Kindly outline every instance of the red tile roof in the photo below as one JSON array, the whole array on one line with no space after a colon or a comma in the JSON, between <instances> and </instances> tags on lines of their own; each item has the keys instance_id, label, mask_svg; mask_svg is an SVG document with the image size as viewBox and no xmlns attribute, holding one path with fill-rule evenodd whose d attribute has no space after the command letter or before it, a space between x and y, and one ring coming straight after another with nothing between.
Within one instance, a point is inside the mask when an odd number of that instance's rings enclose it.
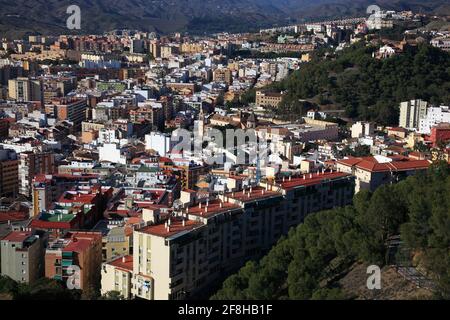
<instances>
[{"instance_id":1,"label":"red tile roof","mask_svg":"<svg viewBox=\"0 0 450 320\"><path fill-rule=\"evenodd\" d=\"M214 199L214 200L209 201L207 206L207 203L202 203L201 207L201 209L199 205L194 205L196 206L189 207L189 211L188 214L198 216L204 217L208 217L231 210L240 208L241 207L237 205L229 202L222 202L222 201L218 199Z\"/></svg>"},{"instance_id":2,"label":"red tile roof","mask_svg":"<svg viewBox=\"0 0 450 320\"><path fill-rule=\"evenodd\" d=\"M121 257L120 257L116 259L109 262L108 263L108 264L113 266L118 269L131 272L133 269L133 256L129 255Z\"/></svg>"},{"instance_id":3,"label":"red tile roof","mask_svg":"<svg viewBox=\"0 0 450 320\"><path fill-rule=\"evenodd\" d=\"M278 184L285 190L289 190L301 186L308 186L315 185L320 183L324 180L335 179L350 176L350 174L341 172L332 172L328 171L323 173L322 172L306 174L302 176L298 177L292 177L290 181L289 178L285 178L285 181L281 180L277 180L277 184Z\"/></svg>"},{"instance_id":4,"label":"red tile roof","mask_svg":"<svg viewBox=\"0 0 450 320\"><path fill-rule=\"evenodd\" d=\"M175 235L184 231L188 231L194 229L203 225L204 224L193 220L185 220L185 225L183 226L181 218L171 218L171 223L170 228L166 228L164 223L144 227L136 231L157 236L167 238Z\"/></svg>"},{"instance_id":5,"label":"red tile roof","mask_svg":"<svg viewBox=\"0 0 450 320\"><path fill-rule=\"evenodd\" d=\"M338 163L348 166L354 166L365 171L376 172L401 171L412 170L425 169L429 167L431 163L427 160L416 160L409 158L404 157L398 158L392 158L393 161L384 163L380 163L373 157L364 157L360 158L355 158L343 160L339 160Z\"/></svg>"},{"instance_id":6,"label":"red tile roof","mask_svg":"<svg viewBox=\"0 0 450 320\"><path fill-rule=\"evenodd\" d=\"M11 231L10 233L5 236L2 240L6 240L12 242L22 242L32 235L32 232L30 231Z\"/></svg>"},{"instance_id":7,"label":"red tile roof","mask_svg":"<svg viewBox=\"0 0 450 320\"><path fill-rule=\"evenodd\" d=\"M244 191L237 191L233 193L227 193L226 196L227 197L243 202L251 202L251 201L267 199L273 197L283 195L279 192L266 190L265 188L261 187L257 186L259 187L252 187L250 192L250 188L248 188Z\"/></svg>"},{"instance_id":8,"label":"red tile roof","mask_svg":"<svg viewBox=\"0 0 450 320\"><path fill-rule=\"evenodd\" d=\"M29 215L26 213L18 211L10 211L6 212L0 212L0 223L5 223L9 221L13 222L18 221L22 221L28 219Z\"/></svg>"}]
</instances>

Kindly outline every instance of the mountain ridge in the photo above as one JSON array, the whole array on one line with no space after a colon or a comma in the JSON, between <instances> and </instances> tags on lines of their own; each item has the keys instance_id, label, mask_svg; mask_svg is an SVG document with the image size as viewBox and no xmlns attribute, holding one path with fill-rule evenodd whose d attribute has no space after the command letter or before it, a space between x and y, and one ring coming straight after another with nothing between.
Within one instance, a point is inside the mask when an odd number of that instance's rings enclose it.
<instances>
[{"instance_id":1,"label":"mountain ridge","mask_svg":"<svg viewBox=\"0 0 450 320\"><path fill-rule=\"evenodd\" d=\"M365 14L367 7L372 4L377 4L383 9L392 9L396 10L413 9L419 12L450 12L450 6L446 0L429 0L425 1L411 0L351 0L209 0L205 1L197 0L72 0L17 0L13 3L9 0L0 0L0 35L12 37L30 34L55 34L72 33L66 27L66 20L69 16L66 12L67 6L76 4L81 8L81 30L77 33L99 33L115 29L139 29L145 31L155 31L161 33L169 33L177 31L187 31L198 34L225 31L235 32L254 31L260 28L312 20Z\"/></svg>"}]
</instances>

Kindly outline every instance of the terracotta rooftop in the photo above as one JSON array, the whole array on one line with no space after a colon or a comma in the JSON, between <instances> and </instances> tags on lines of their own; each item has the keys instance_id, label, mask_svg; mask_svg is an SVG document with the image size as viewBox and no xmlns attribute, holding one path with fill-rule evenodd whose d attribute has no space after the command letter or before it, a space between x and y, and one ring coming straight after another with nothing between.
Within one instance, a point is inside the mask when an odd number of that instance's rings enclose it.
<instances>
[{"instance_id":1,"label":"terracotta rooftop","mask_svg":"<svg viewBox=\"0 0 450 320\"><path fill-rule=\"evenodd\" d=\"M27 219L29 218L29 214L25 213L26 212L14 211L7 211L5 212L0 212L0 223L6 223L9 221L13 222L26 220Z\"/></svg>"},{"instance_id":2,"label":"terracotta rooftop","mask_svg":"<svg viewBox=\"0 0 450 320\"><path fill-rule=\"evenodd\" d=\"M187 231L194 229L203 225L203 223L197 222L193 220L185 220L185 225L183 226L182 218L178 218L172 217L170 227L166 228L165 223L147 226L142 228L136 231L140 232L166 238L173 236L182 232Z\"/></svg>"},{"instance_id":3,"label":"terracotta rooftop","mask_svg":"<svg viewBox=\"0 0 450 320\"><path fill-rule=\"evenodd\" d=\"M252 187L251 190L248 188L244 190L227 193L226 196L227 197L243 202L249 202L257 200L261 200L266 199L277 196L281 196L280 192L266 190L265 188L261 187L257 186L259 187Z\"/></svg>"},{"instance_id":4,"label":"terracotta rooftop","mask_svg":"<svg viewBox=\"0 0 450 320\"><path fill-rule=\"evenodd\" d=\"M400 158L393 158L391 162L387 162L383 163L378 162L376 158L372 157L363 157L359 158L352 158L343 160L339 160L338 163L349 166L354 166L360 169L373 172L401 171L410 170L425 169L429 167L431 163L427 160L416 160L409 158L404 157Z\"/></svg>"},{"instance_id":5,"label":"terracotta rooftop","mask_svg":"<svg viewBox=\"0 0 450 320\"><path fill-rule=\"evenodd\" d=\"M90 247L94 241L99 240L101 240L102 236L101 233L97 232L74 232L69 234L71 240L63 249L63 251L69 251L80 252L84 251Z\"/></svg>"},{"instance_id":6,"label":"terracotta rooftop","mask_svg":"<svg viewBox=\"0 0 450 320\"><path fill-rule=\"evenodd\" d=\"M0 240L6 240L12 242L22 242L32 235L32 232L30 231L12 231L2 239Z\"/></svg>"},{"instance_id":7,"label":"terracotta rooftop","mask_svg":"<svg viewBox=\"0 0 450 320\"><path fill-rule=\"evenodd\" d=\"M130 271L130 273L133 269L133 258L131 255L127 255L127 256L120 257L116 259L109 262L107 263L110 265L115 266L113 267L126 271Z\"/></svg>"},{"instance_id":8,"label":"terracotta rooftop","mask_svg":"<svg viewBox=\"0 0 450 320\"><path fill-rule=\"evenodd\" d=\"M212 200L207 203L202 203L200 209L200 205L196 205L191 207L189 207L189 211L188 214L197 216L208 217L212 216L219 213L227 212L227 211L240 208L241 207L237 205L229 202L222 202L222 201L218 199L213 199L215 200Z\"/></svg>"},{"instance_id":9,"label":"terracotta rooftop","mask_svg":"<svg viewBox=\"0 0 450 320\"><path fill-rule=\"evenodd\" d=\"M283 188L283 189L288 190L301 186L309 186L318 184L325 180L342 178L343 177L349 176L351 175L346 173L340 172L335 172L328 171L324 172L309 173L299 176L292 177L289 179L288 177L283 180L279 179L275 182Z\"/></svg>"}]
</instances>

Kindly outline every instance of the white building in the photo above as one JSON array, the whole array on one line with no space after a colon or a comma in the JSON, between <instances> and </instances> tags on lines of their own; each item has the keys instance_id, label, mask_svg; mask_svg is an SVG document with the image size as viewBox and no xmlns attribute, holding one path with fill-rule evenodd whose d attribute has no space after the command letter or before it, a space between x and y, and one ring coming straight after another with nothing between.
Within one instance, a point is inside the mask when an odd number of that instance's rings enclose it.
<instances>
[{"instance_id":1,"label":"white building","mask_svg":"<svg viewBox=\"0 0 450 320\"><path fill-rule=\"evenodd\" d=\"M351 128L351 134L352 138L359 138L373 135L374 131L374 126L372 123L366 122L358 122L354 124L353 124Z\"/></svg>"},{"instance_id":2,"label":"white building","mask_svg":"<svg viewBox=\"0 0 450 320\"><path fill-rule=\"evenodd\" d=\"M426 117L427 114L428 102L421 100L412 100L410 101L402 102L400 105L400 111L399 126L411 130L419 130L420 120Z\"/></svg>"},{"instance_id":3,"label":"white building","mask_svg":"<svg viewBox=\"0 0 450 320\"><path fill-rule=\"evenodd\" d=\"M168 134L161 133L157 132L150 132L152 133L146 135L145 137L146 147L147 150L152 149L150 150L155 150L161 156L167 156L167 155L171 150L175 143L175 141L171 141L171 136Z\"/></svg>"},{"instance_id":4,"label":"white building","mask_svg":"<svg viewBox=\"0 0 450 320\"><path fill-rule=\"evenodd\" d=\"M107 161L115 163L126 164L126 156L122 155L121 148L116 144L104 144L103 146L98 148L99 152L99 160L102 161Z\"/></svg>"}]
</instances>

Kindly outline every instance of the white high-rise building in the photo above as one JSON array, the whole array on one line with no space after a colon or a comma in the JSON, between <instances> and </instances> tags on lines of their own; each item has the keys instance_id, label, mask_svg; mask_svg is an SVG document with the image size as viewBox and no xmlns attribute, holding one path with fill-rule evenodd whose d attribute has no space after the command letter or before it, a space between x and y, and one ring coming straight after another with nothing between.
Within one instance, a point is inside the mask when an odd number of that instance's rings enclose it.
<instances>
[{"instance_id":1,"label":"white high-rise building","mask_svg":"<svg viewBox=\"0 0 450 320\"><path fill-rule=\"evenodd\" d=\"M450 123L450 108L447 106L442 106L438 107L432 107L428 108L426 117L420 120L419 132L423 134L431 134L431 128L436 125L440 123Z\"/></svg>"},{"instance_id":2,"label":"white high-rise building","mask_svg":"<svg viewBox=\"0 0 450 320\"><path fill-rule=\"evenodd\" d=\"M400 111L399 126L411 130L419 130L420 119L424 119L427 114L428 102L418 99L420 100L413 100L400 103Z\"/></svg>"}]
</instances>

